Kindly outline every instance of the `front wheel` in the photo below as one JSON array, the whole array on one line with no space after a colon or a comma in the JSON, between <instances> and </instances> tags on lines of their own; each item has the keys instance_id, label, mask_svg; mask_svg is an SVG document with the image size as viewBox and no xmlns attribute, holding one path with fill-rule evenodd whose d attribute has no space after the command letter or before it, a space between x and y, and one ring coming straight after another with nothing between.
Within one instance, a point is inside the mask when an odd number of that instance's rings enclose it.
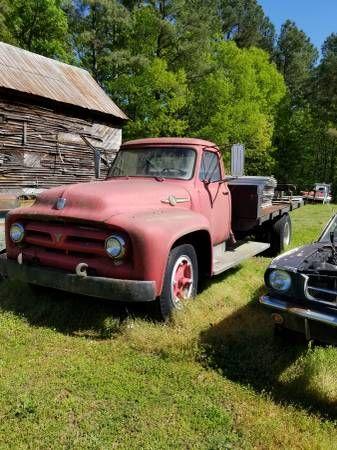
<instances>
[{"instance_id":1,"label":"front wheel","mask_svg":"<svg viewBox=\"0 0 337 450\"><path fill-rule=\"evenodd\" d=\"M193 246L189 244L185 244L176 247L171 250L169 256L164 279L164 283L162 293L159 299L160 312L161 316L164 320L168 320L173 310L183 308L185 301L194 297L197 293L198 279L198 260Z\"/></svg>"}]
</instances>

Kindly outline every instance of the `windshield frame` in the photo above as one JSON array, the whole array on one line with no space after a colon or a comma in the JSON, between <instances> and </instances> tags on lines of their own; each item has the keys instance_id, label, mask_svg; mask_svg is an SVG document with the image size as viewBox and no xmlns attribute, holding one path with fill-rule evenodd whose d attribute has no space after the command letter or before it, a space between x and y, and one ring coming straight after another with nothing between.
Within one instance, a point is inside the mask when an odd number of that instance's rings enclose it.
<instances>
[{"instance_id":1,"label":"windshield frame","mask_svg":"<svg viewBox=\"0 0 337 450\"><path fill-rule=\"evenodd\" d=\"M177 145L178 146L170 145L147 145L149 146L129 147L122 147L117 153L115 158L112 162L109 168L106 180L110 180L116 178L139 178L156 179L161 178L166 180L170 180L189 181L193 179L195 175L196 168L198 157L198 153L196 147ZM153 175L155 176L147 175L122 175L110 176L110 172L112 171L117 160L119 154L124 151L132 151L136 152L144 150L150 150L153 149L178 149L189 150L193 151L194 155L194 159L193 166L191 171L191 175L189 178L173 177L167 177L160 175Z\"/></svg>"},{"instance_id":2,"label":"windshield frame","mask_svg":"<svg viewBox=\"0 0 337 450\"><path fill-rule=\"evenodd\" d=\"M335 240L337 244L337 214L334 214L329 220L327 224L324 228L317 242L330 242L330 233L332 230L334 223L335 225L335 232L336 238Z\"/></svg>"}]
</instances>

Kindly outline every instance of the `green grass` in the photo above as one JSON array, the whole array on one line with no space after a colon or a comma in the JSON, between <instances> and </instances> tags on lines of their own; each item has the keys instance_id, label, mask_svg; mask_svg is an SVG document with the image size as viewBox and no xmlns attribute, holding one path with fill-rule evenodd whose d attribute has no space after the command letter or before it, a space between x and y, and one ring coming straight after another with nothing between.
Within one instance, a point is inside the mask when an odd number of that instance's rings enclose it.
<instances>
[{"instance_id":1,"label":"green grass","mask_svg":"<svg viewBox=\"0 0 337 450\"><path fill-rule=\"evenodd\" d=\"M72 448L109 449L162 449L293 448L322 449L335 448L337 439L337 348L320 346L308 347L304 342L290 343L274 339L268 315L256 302L263 289L263 273L270 260L261 257L248 260L239 268L217 278L168 325L152 321L148 308L117 306L59 293L34 294L27 285L2 282L0 289L0 448L21 449ZM305 206L293 214L294 234L293 247L315 240L333 210L333 206Z\"/></svg>"}]
</instances>

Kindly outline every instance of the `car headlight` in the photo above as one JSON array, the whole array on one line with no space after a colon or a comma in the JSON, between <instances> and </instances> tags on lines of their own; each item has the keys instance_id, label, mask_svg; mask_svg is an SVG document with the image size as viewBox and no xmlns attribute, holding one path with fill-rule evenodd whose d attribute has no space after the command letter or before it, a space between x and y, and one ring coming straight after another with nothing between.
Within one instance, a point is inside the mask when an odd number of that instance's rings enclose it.
<instances>
[{"instance_id":1,"label":"car headlight","mask_svg":"<svg viewBox=\"0 0 337 450\"><path fill-rule=\"evenodd\" d=\"M22 225L19 223L13 223L10 228L10 232L9 232L11 240L15 243L18 243L22 241L24 237L25 231L23 225Z\"/></svg>"},{"instance_id":2,"label":"car headlight","mask_svg":"<svg viewBox=\"0 0 337 450\"><path fill-rule=\"evenodd\" d=\"M122 236L118 235L113 235L108 238L107 239L105 243L105 248L107 253L111 258L116 259L121 259L125 255L126 249L126 245L125 240Z\"/></svg>"},{"instance_id":3,"label":"car headlight","mask_svg":"<svg viewBox=\"0 0 337 450\"><path fill-rule=\"evenodd\" d=\"M285 292L289 290L291 286L291 281L292 283L291 277L289 273L283 270L273 270L269 275L269 282L271 287L276 290L281 292Z\"/></svg>"}]
</instances>

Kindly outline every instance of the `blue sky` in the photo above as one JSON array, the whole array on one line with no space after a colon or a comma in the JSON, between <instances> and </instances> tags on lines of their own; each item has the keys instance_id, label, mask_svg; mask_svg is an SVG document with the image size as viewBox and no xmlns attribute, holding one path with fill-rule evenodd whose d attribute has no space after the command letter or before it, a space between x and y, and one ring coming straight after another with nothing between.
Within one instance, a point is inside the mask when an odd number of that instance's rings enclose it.
<instances>
[{"instance_id":1,"label":"blue sky","mask_svg":"<svg viewBox=\"0 0 337 450\"><path fill-rule=\"evenodd\" d=\"M276 27L278 33L281 26L287 19L293 20L297 25L301 29L308 35L315 46L320 49L326 37L333 32L337 32L337 0L258 0L264 10L266 15L269 17Z\"/></svg>"}]
</instances>

